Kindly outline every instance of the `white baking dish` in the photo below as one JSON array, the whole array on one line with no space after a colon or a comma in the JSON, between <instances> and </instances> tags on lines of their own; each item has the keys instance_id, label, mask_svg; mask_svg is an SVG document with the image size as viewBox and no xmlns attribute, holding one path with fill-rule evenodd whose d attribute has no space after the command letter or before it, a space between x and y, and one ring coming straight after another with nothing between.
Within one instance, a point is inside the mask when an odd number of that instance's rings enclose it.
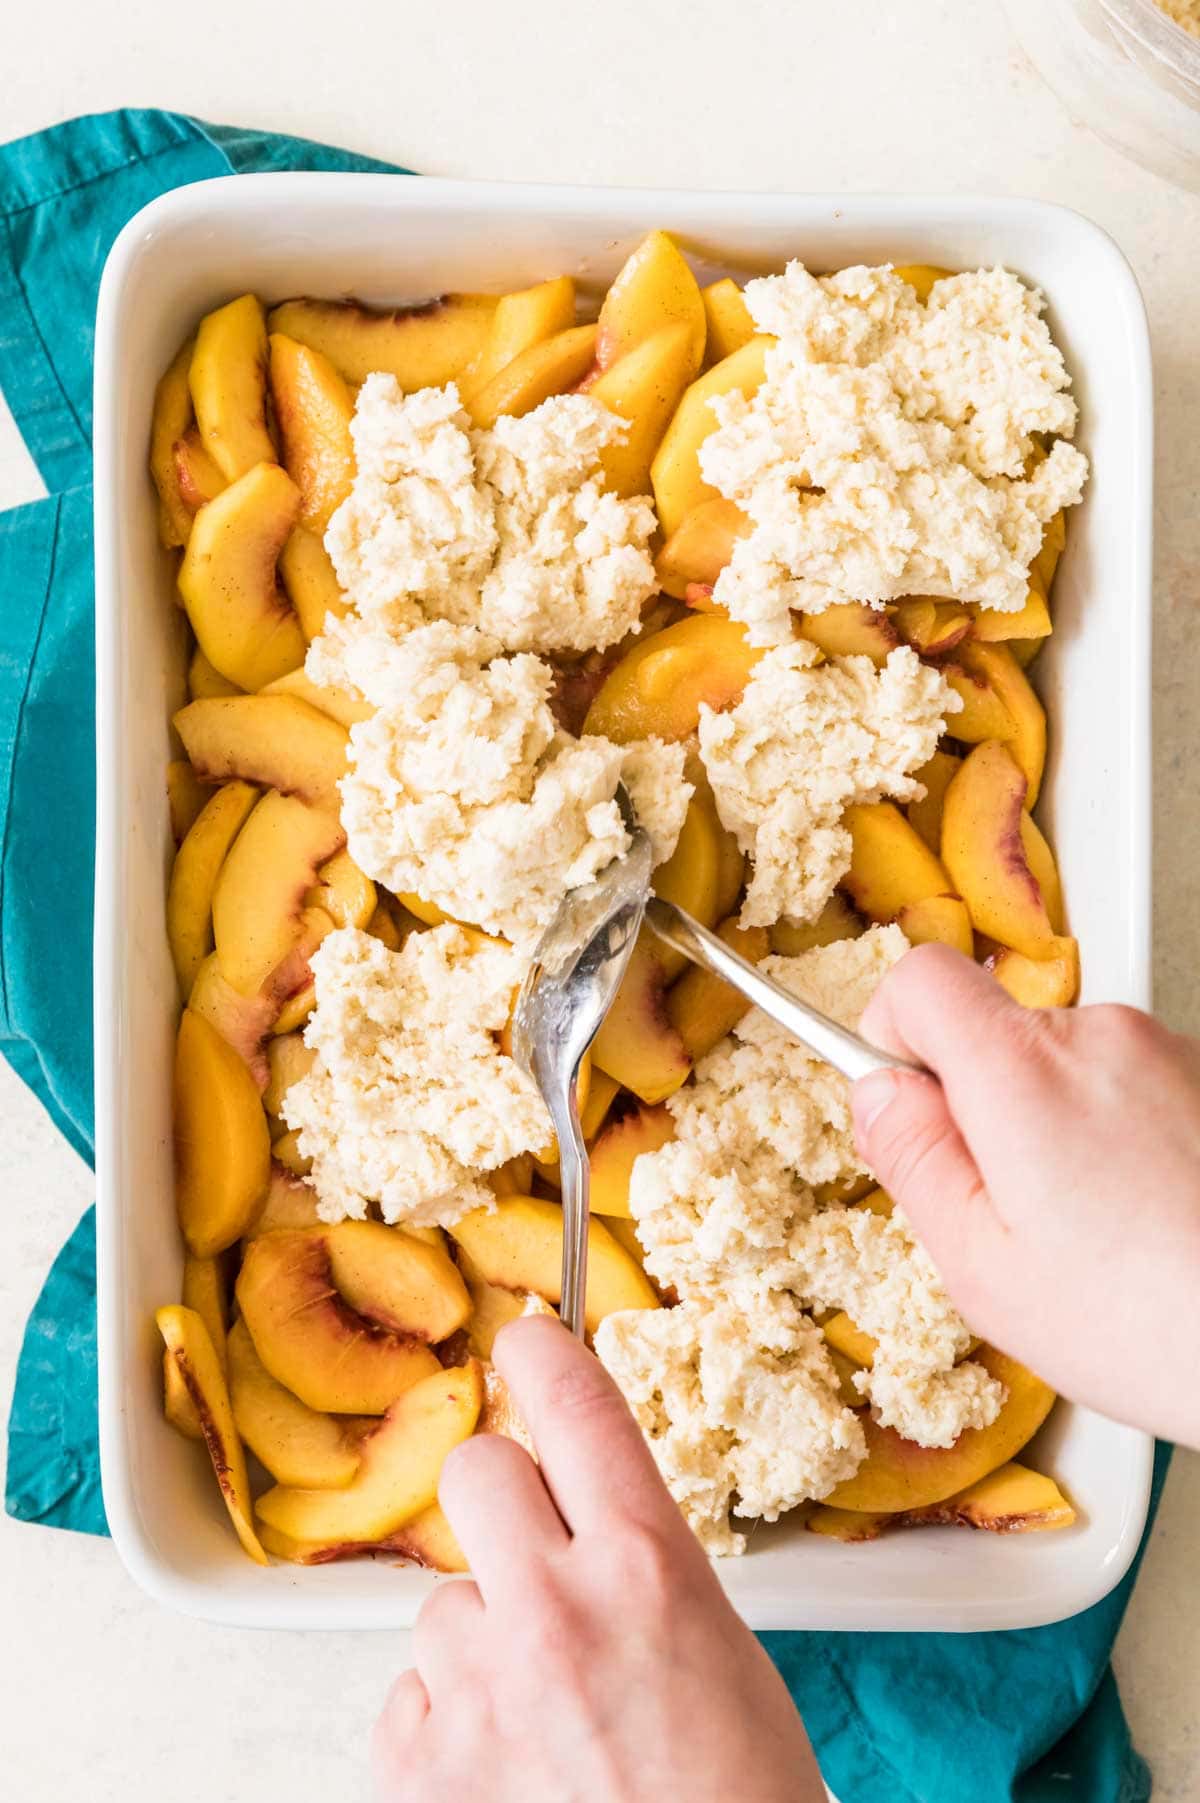
<instances>
[{"instance_id":1,"label":"white baking dish","mask_svg":"<svg viewBox=\"0 0 1200 1803\"><path fill-rule=\"evenodd\" d=\"M178 1002L162 917L170 848L164 780L170 712L183 693L183 636L157 534L145 456L154 382L201 312L248 288L271 300L306 292L394 303L451 289L510 288L565 271L603 285L645 229L669 227L715 272L777 269L793 255L818 268L888 260L960 267L1005 262L1051 296L1053 329L1075 376L1093 474L1084 507L1075 514L1056 590L1056 633L1037 670L1052 714L1052 745L1044 807L1062 863L1072 927L1082 943L1085 998L1149 1004L1151 381L1146 323L1136 284L1119 251L1099 229L1071 212L1023 201L576 190L369 176L277 175L203 183L163 197L139 214L117 240L104 275L97 325L95 417L98 833L95 994L101 1440L106 1508L119 1552L141 1585L166 1603L224 1622L267 1627L392 1628L411 1622L436 1579L418 1569L371 1562L259 1571L240 1552L199 1447L180 1439L163 1421L154 1306L177 1297L182 1255L173 1209L168 1077ZM949 1530L903 1534L857 1549L825 1541L786 1524L757 1532L749 1556L719 1565L729 1595L756 1628L975 1630L1040 1625L1092 1604L1124 1573L1144 1526L1151 1462L1150 1440L1078 1408L1058 1406L1036 1453L1076 1500L1081 1523L1066 1533L1007 1538Z\"/></svg>"}]
</instances>

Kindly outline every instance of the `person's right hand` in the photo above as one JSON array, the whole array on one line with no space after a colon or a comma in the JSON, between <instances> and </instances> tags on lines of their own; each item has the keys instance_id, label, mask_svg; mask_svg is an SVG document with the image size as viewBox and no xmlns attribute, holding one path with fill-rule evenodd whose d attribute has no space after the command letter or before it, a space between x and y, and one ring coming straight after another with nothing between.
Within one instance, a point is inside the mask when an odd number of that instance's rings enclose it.
<instances>
[{"instance_id":1,"label":"person's right hand","mask_svg":"<svg viewBox=\"0 0 1200 1803\"><path fill-rule=\"evenodd\" d=\"M987 973L947 947L928 945L911 950L884 980L862 1020L863 1033L881 1047L918 1059L941 1079L881 1071L857 1082L853 1096L859 1147L880 1182L905 1211L972 1329L1029 1365L1065 1394L1115 1417L1200 1448L1200 1047L1129 1007L1028 1010L1013 1002Z\"/></svg>"}]
</instances>

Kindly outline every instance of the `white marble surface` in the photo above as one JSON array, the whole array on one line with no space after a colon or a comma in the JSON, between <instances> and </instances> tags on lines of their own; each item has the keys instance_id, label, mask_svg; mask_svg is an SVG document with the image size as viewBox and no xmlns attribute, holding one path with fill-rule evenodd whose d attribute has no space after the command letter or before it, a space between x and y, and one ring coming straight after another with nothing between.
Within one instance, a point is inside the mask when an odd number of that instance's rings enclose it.
<instances>
[{"instance_id":1,"label":"white marble surface","mask_svg":"<svg viewBox=\"0 0 1200 1803\"><path fill-rule=\"evenodd\" d=\"M737 7L700 0L609 0L601 7L460 0L452 9L400 0L362 0L350 12L303 0L282 9L212 0L199 13L133 0L60 0L60 5L22 8L20 36L8 38L0 96L0 136L6 139L78 112L149 103L336 141L437 174L722 187L971 190L1037 195L1075 205L1108 228L1130 256L1146 294L1155 340L1158 408L1157 753L1157 978L1160 1006L1173 1024L1200 1030L1199 826L1193 772L1200 753L1200 451L1200 365L1195 290L1200 202L1124 162L1060 110L1010 37L1000 6L947 0L742 1ZM366 1727L404 1650L401 1637L238 1635L172 1618L144 1600L124 1576L108 1545L0 1521L0 1728L7 1782L25 1803L250 1803L314 1803L360 1793ZM1155 1766L1161 1803L1193 1803L1200 1794L1200 1734L1194 1726L1200 1638L1200 1459L1179 1458L1117 1657L1137 1737ZM90 1198L90 1179L7 1071L0 1069L0 1182L9 1239L0 1266L0 1394L7 1402L23 1321L54 1251ZM0 505L33 496L38 487L0 409Z\"/></svg>"}]
</instances>

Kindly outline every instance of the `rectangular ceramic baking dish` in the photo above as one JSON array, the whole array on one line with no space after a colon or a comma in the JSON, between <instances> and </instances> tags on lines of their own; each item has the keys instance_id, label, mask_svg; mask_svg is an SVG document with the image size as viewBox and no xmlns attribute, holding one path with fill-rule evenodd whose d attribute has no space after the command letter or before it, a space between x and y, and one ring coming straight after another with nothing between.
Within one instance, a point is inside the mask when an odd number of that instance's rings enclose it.
<instances>
[{"instance_id":1,"label":"rectangular ceramic baking dish","mask_svg":"<svg viewBox=\"0 0 1200 1803\"><path fill-rule=\"evenodd\" d=\"M567 271L597 295L647 228L669 227L712 276L778 269L793 256L818 269L885 260L963 267L1004 262L1048 293L1054 334L1075 377L1092 479L1072 525L1055 592L1056 632L1036 671L1052 717L1052 746L1043 807L1062 865L1072 930L1082 943L1085 999L1150 1003L1150 865L1151 369L1144 312L1132 271L1107 235L1071 211L1014 200L588 190L356 175L272 175L202 183L159 198L128 224L109 257L97 312L95 425L98 845L95 942L96 1100L101 1439L105 1501L115 1543L134 1577L161 1601L214 1620L266 1628L395 1628L411 1622L436 1578L416 1568L368 1562L259 1571L240 1552L200 1449L163 1422L155 1306L178 1296L182 1253L173 1210L169 1074L178 1003L162 913L171 849L164 779L171 711L184 696L184 641L145 461L154 383L182 338L204 311L249 288L271 301L303 292L393 304L456 289L509 289ZM1044 1624L1095 1603L1125 1572L1145 1523L1152 1448L1147 1437L1065 1404L1056 1409L1035 1453L1076 1501L1080 1523L1067 1532L1011 1538L934 1529L843 1547L785 1523L756 1532L749 1555L718 1566L734 1603L755 1628L983 1630Z\"/></svg>"}]
</instances>

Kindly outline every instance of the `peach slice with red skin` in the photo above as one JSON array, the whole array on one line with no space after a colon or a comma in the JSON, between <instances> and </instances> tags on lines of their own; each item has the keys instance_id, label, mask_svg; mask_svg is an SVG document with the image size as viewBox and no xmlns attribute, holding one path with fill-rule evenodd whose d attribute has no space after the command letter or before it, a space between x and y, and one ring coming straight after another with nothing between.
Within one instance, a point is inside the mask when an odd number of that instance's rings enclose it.
<instances>
[{"instance_id":1,"label":"peach slice with red skin","mask_svg":"<svg viewBox=\"0 0 1200 1803\"><path fill-rule=\"evenodd\" d=\"M180 1022L174 1066L174 1117L177 1211L187 1247L198 1257L213 1257L239 1238L250 1223L267 1188L270 1163L270 1140L256 1084L242 1059L209 1022L185 1008Z\"/></svg>"},{"instance_id":2,"label":"peach slice with red skin","mask_svg":"<svg viewBox=\"0 0 1200 1803\"><path fill-rule=\"evenodd\" d=\"M716 429L717 421L710 404L715 397L738 391L749 400L764 380L766 352L773 340L756 335L697 379L686 390L654 458L651 473L654 496L661 529L668 539L692 510L702 502L716 498L718 491L705 481L700 471L699 450L705 439Z\"/></svg>"},{"instance_id":3,"label":"peach slice with red skin","mask_svg":"<svg viewBox=\"0 0 1200 1803\"><path fill-rule=\"evenodd\" d=\"M1012 998L1027 1007L1067 1007L1075 1000L1079 986L1079 958L1077 942L1072 938L1060 937L1062 951L1050 959L1034 960L1010 948L1000 949L985 960L985 965Z\"/></svg>"},{"instance_id":4,"label":"peach slice with red skin","mask_svg":"<svg viewBox=\"0 0 1200 1803\"><path fill-rule=\"evenodd\" d=\"M244 994L253 995L259 991L297 944L306 894L312 884L316 870L341 849L346 836L336 812L308 805L295 797L271 792L260 800L239 833L222 866L213 895L213 924L215 945L225 977Z\"/></svg>"},{"instance_id":5,"label":"peach slice with red skin","mask_svg":"<svg viewBox=\"0 0 1200 1803\"><path fill-rule=\"evenodd\" d=\"M606 489L625 498L649 493L652 461L694 370L690 329L685 322L667 326L645 338L603 371L590 387L591 397L627 423L623 438L605 447L600 456Z\"/></svg>"},{"instance_id":6,"label":"peach slice with red skin","mask_svg":"<svg viewBox=\"0 0 1200 1803\"><path fill-rule=\"evenodd\" d=\"M995 738L1004 741L1027 778L1026 807L1033 809L1040 789L1046 754L1046 725L1044 709L1021 668L1006 644L969 641L957 648L956 663L945 670L952 687L964 698L964 708L950 719L950 728L955 738L973 743Z\"/></svg>"},{"instance_id":7,"label":"peach slice with red skin","mask_svg":"<svg viewBox=\"0 0 1200 1803\"><path fill-rule=\"evenodd\" d=\"M890 654L902 642L887 612L862 603L835 603L821 612L801 614L799 624L800 636L817 646L827 656L866 655L877 667L885 664Z\"/></svg>"},{"instance_id":8,"label":"peach slice with red skin","mask_svg":"<svg viewBox=\"0 0 1200 1803\"><path fill-rule=\"evenodd\" d=\"M227 482L233 483L257 464L274 462L276 451L266 418L267 339L263 306L254 294L246 294L205 316L198 329L189 369L189 386L202 444Z\"/></svg>"},{"instance_id":9,"label":"peach slice with red skin","mask_svg":"<svg viewBox=\"0 0 1200 1803\"><path fill-rule=\"evenodd\" d=\"M386 310L370 309L355 301L334 302L304 298L290 299L273 308L267 320L271 333L281 333L324 354L346 382L356 387L372 372L393 374L404 392L441 385L456 377L478 354L486 340L497 301L495 297L447 295L415 306Z\"/></svg>"},{"instance_id":10,"label":"peach slice with red skin","mask_svg":"<svg viewBox=\"0 0 1200 1803\"><path fill-rule=\"evenodd\" d=\"M300 508L300 493L280 466L263 461L234 482L197 514L178 575L178 587L198 642L215 669L242 690L254 691L304 662L305 642L298 620L277 582L276 565Z\"/></svg>"},{"instance_id":11,"label":"peach slice with red skin","mask_svg":"<svg viewBox=\"0 0 1200 1803\"><path fill-rule=\"evenodd\" d=\"M281 444L281 462L302 495L298 524L322 537L334 512L349 495L355 472L355 455L350 430L354 401L342 377L324 354L277 331L269 337L269 379Z\"/></svg>"},{"instance_id":12,"label":"peach slice with red skin","mask_svg":"<svg viewBox=\"0 0 1200 1803\"><path fill-rule=\"evenodd\" d=\"M162 543L169 549L185 545L191 530L192 513L180 494L174 453L176 444L188 429L194 418L188 376L194 340L189 338L179 349L157 384L152 415L149 467L159 496L159 533Z\"/></svg>"},{"instance_id":13,"label":"peach slice with red skin","mask_svg":"<svg viewBox=\"0 0 1200 1803\"><path fill-rule=\"evenodd\" d=\"M943 1502L897 1513L860 1512L818 1505L805 1520L809 1531L847 1543L870 1541L893 1528L954 1525L998 1533L1019 1533L1050 1530L1073 1525L1076 1513L1054 1480L1014 1460Z\"/></svg>"},{"instance_id":14,"label":"peach slice with red skin","mask_svg":"<svg viewBox=\"0 0 1200 1803\"><path fill-rule=\"evenodd\" d=\"M260 1233L247 1242L236 1288L238 1303L258 1356L271 1375L315 1411L342 1414L381 1415L402 1392L438 1368L438 1361L422 1335L396 1329L353 1308L335 1283L331 1241L345 1227L371 1227L378 1223L342 1222L339 1227ZM395 1320L393 1288L407 1301L413 1292L412 1275L419 1243L384 1227L393 1240L371 1295L373 1305ZM433 1316L439 1321L466 1317L466 1294L460 1282L446 1287L451 1305ZM429 1294L421 1299L424 1320L437 1306L437 1298ZM361 1279L353 1249L347 1260Z\"/></svg>"},{"instance_id":15,"label":"peach slice with red skin","mask_svg":"<svg viewBox=\"0 0 1200 1803\"><path fill-rule=\"evenodd\" d=\"M244 1454L235 1424L225 1379L203 1321L193 1310L175 1304L158 1309L155 1319L166 1346L166 1351L191 1399L225 1504L244 1550L258 1564L268 1563L252 1524L252 1503Z\"/></svg>"},{"instance_id":16,"label":"peach slice with red skin","mask_svg":"<svg viewBox=\"0 0 1200 1803\"><path fill-rule=\"evenodd\" d=\"M306 645L321 634L328 616L344 617L349 610L349 604L341 589L331 560L320 537L301 525L296 525L286 539L278 558L278 573L288 600L294 610Z\"/></svg>"},{"instance_id":17,"label":"peach slice with red skin","mask_svg":"<svg viewBox=\"0 0 1200 1803\"><path fill-rule=\"evenodd\" d=\"M984 1346L976 1354L977 1361L1006 1387L1007 1397L995 1421L988 1428L967 1428L949 1448L925 1448L902 1438L894 1429L881 1427L871 1416L864 1417L867 1455L855 1474L837 1486L825 1500L833 1507L872 1512L893 1512L927 1507L942 1502L983 1478L1014 1457L1044 1422L1056 1398L1052 1389L1022 1365L992 1347Z\"/></svg>"},{"instance_id":18,"label":"peach slice with red skin","mask_svg":"<svg viewBox=\"0 0 1200 1803\"><path fill-rule=\"evenodd\" d=\"M378 1428L362 1441L360 1468L351 1483L343 1489L316 1490L278 1486L259 1499L256 1512L264 1524L293 1541L333 1544L379 1542L434 1505L442 1464L450 1451L473 1432L484 1399L480 1364L473 1359L465 1365L436 1372L401 1395L388 1410Z\"/></svg>"},{"instance_id":19,"label":"peach slice with red skin","mask_svg":"<svg viewBox=\"0 0 1200 1803\"><path fill-rule=\"evenodd\" d=\"M178 440L172 449L177 489L180 501L191 518L206 504L217 497L227 485L226 479L204 446L197 427L191 425Z\"/></svg>"},{"instance_id":20,"label":"peach slice with red skin","mask_svg":"<svg viewBox=\"0 0 1200 1803\"><path fill-rule=\"evenodd\" d=\"M629 1190L633 1165L642 1153L655 1151L675 1137L675 1123L666 1107L635 1104L631 1109L613 1119L599 1134L590 1151L591 1207L598 1216L630 1217Z\"/></svg>"},{"instance_id":21,"label":"peach slice with red skin","mask_svg":"<svg viewBox=\"0 0 1200 1803\"><path fill-rule=\"evenodd\" d=\"M707 605L711 606L711 590L732 555L734 543L751 530L751 522L736 504L719 495L693 509L664 543L656 558L655 570L661 589L674 598L685 600L692 606L701 608L704 597L692 594L698 588L707 592Z\"/></svg>"},{"instance_id":22,"label":"peach slice with red skin","mask_svg":"<svg viewBox=\"0 0 1200 1803\"><path fill-rule=\"evenodd\" d=\"M317 1211L317 1198L315 1190L273 1159L270 1168L270 1180L264 1199L243 1237L243 1241L270 1233L319 1227L321 1223Z\"/></svg>"},{"instance_id":23,"label":"peach slice with red skin","mask_svg":"<svg viewBox=\"0 0 1200 1803\"><path fill-rule=\"evenodd\" d=\"M945 943L970 958L974 955L974 938L971 919L965 903L957 896L949 894L922 897L901 907L897 912L896 921L912 946L928 943Z\"/></svg>"},{"instance_id":24,"label":"peach slice with red skin","mask_svg":"<svg viewBox=\"0 0 1200 1803\"><path fill-rule=\"evenodd\" d=\"M707 326L705 307L696 280L674 240L664 230L651 231L635 248L609 286L599 315L595 365L601 373L610 369L652 337L667 328L682 327L684 349L680 392L698 374L704 354Z\"/></svg>"},{"instance_id":25,"label":"peach slice with red skin","mask_svg":"<svg viewBox=\"0 0 1200 1803\"><path fill-rule=\"evenodd\" d=\"M229 1337L229 1389L234 1418L240 1437L278 1483L308 1488L342 1488L351 1482L360 1465L357 1427L372 1418L339 1417L313 1410L271 1376L259 1358L244 1320L238 1319Z\"/></svg>"},{"instance_id":26,"label":"peach slice with red skin","mask_svg":"<svg viewBox=\"0 0 1200 1803\"><path fill-rule=\"evenodd\" d=\"M892 615L894 626L900 637L917 651L921 657L935 661L948 655L973 634L973 616L958 603L936 600L929 597L911 597L901 600L896 606Z\"/></svg>"},{"instance_id":27,"label":"peach slice with red skin","mask_svg":"<svg viewBox=\"0 0 1200 1803\"><path fill-rule=\"evenodd\" d=\"M973 749L946 791L941 851L953 886L967 904L975 930L1036 960L1057 958L1067 951L1052 924L1044 895L1030 865L1023 834L1025 776L1004 745L991 740Z\"/></svg>"},{"instance_id":28,"label":"peach slice with red skin","mask_svg":"<svg viewBox=\"0 0 1200 1803\"><path fill-rule=\"evenodd\" d=\"M451 1236L466 1253L484 1280L500 1288L534 1293L555 1304L561 1297L563 1214L559 1204L534 1197L511 1197L499 1200L493 1208L475 1209L447 1228ZM591 1333L606 1315L621 1309L658 1307L658 1296L640 1268L597 1217L589 1221L586 1324Z\"/></svg>"},{"instance_id":29,"label":"peach slice with red skin","mask_svg":"<svg viewBox=\"0 0 1200 1803\"><path fill-rule=\"evenodd\" d=\"M592 363L598 330L595 325L574 326L528 348L510 362L480 389L475 390L464 404L476 427L491 428L501 416L520 416L530 412L549 397L574 390Z\"/></svg>"},{"instance_id":30,"label":"peach slice with red skin","mask_svg":"<svg viewBox=\"0 0 1200 1803\"><path fill-rule=\"evenodd\" d=\"M237 778L312 802L337 807L339 779L345 774L348 737L345 727L294 694L275 693L218 697L192 701L176 713L172 721L198 774L204 780L224 782Z\"/></svg>"},{"instance_id":31,"label":"peach slice with red skin","mask_svg":"<svg viewBox=\"0 0 1200 1803\"><path fill-rule=\"evenodd\" d=\"M721 712L737 703L762 652L748 644L743 628L719 612L686 618L637 643L610 671L585 717L584 731L624 743L653 735L672 741L688 738L697 730L702 704Z\"/></svg>"},{"instance_id":32,"label":"peach slice with red skin","mask_svg":"<svg viewBox=\"0 0 1200 1803\"><path fill-rule=\"evenodd\" d=\"M302 667L279 678L259 691L259 696L263 698L279 695L287 695L301 701L336 722L348 732L351 726L372 717L375 711L371 705L359 699L350 690L334 685L319 685L313 682Z\"/></svg>"}]
</instances>

